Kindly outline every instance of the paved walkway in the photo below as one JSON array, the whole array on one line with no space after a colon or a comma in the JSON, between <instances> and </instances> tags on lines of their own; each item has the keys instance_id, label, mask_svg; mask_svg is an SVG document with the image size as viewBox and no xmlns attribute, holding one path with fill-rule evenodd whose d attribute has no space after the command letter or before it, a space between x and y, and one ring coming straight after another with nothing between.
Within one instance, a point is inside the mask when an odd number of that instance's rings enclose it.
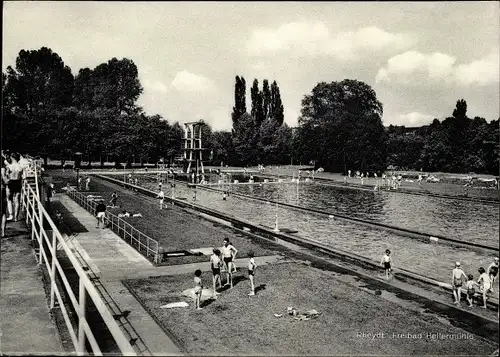
<instances>
[{"instance_id":1,"label":"paved walkway","mask_svg":"<svg viewBox=\"0 0 500 357\"><path fill-rule=\"evenodd\" d=\"M182 355L181 351L152 319L149 314L121 282L122 279L145 278L152 276L192 273L196 269L207 271L211 269L207 262L180 265L155 267L148 260L109 229L100 229L95 227L96 219L83 208L66 195L56 195L55 200L59 200L71 214L73 214L89 232L81 233L72 238L82 249L84 258L90 266L95 266L99 271L100 282L105 288L122 311L131 310L128 320L153 355ZM283 260L282 256L255 257L257 265L263 265ZM236 259L236 266L242 266L248 259Z\"/></svg>"},{"instance_id":2,"label":"paved walkway","mask_svg":"<svg viewBox=\"0 0 500 357\"><path fill-rule=\"evenodd\" d=\"M40 268L37 264L30 244L30 238L25 233L24 222L9 222L7 234L15 235L1 239L1 273L0 326L0 355L18 355L41 354L49 355L60 354L65 354L57 329L51 317Z\"/></svg>"}]
</instances>

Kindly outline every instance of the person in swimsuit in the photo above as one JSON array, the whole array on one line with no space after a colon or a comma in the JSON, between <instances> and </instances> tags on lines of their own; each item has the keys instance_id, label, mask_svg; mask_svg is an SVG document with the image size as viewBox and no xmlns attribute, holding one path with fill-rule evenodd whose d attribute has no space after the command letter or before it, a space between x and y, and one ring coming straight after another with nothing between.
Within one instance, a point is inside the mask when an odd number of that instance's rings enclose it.
<instances>
[{"instance_id":1,"label":"person in swimsuit","mask_svg":"<svg viewBox=\"0 0 500 357\"><path fill-rule=\"evenodd\" d=\"M255 271L257 267L257 266L254 259L254 253L250 251L248 254L249 258L250 258L248 264L248 273L251 286L251 292L247 295L251 296L255 295L255 288L254 281Z\"/></svg>"},{"instance_id":2,"label":"person in swimsuit","mask_svg":"<svg viewBox=\"0 0 500 357\"><path fill-rule=\"evenodd\" d=\"M381 260L381 266L383 266L385 272L386 278L388 281L391 273L392 273L391 260L391 255L390 257L391 251L388 249L387 249Z\"/></svg>"},{"instance_id":3,"label":"person in swimsuit","mask_svg":"<svg viewBox=\"0 0 500 357\"><path fill-rule=\"evenodd\" d=\"M233 270L233 262L235 259L236 255L238 251L236 249L230 242L228 238L224 238L224 245L221 249L221 250L223 257L223 261L226 269L227 275L227 280L225 286L230 285L230 288L233 288L232 274Z\"/></svg>"},{"instance_id":4,"label":"person in swimsuit","mask_svg":"<svg viewBox=\"0 0 500 357\"><path fill-rule=\"evenodd\" d=\"M483 267L481 267L477 270L480 274L480 276L477 282L478 284L482 284L480 286L480 292L482 293L483 297L483 308L487 310L487 295L491 288L491 283L488 275Z\"/></svg>"},{"instance_id":5,"label":"person in swimsuit","mask_svg":"<svg viewBox=\"0 0 500 357\"><path fill-rule=\"evenodd\" d=\"M10 193L13 209L13 220L17 222L20 208L20 199L22 184L21 180L23 172L23 168L18 162L20 158L19 154L13 153L11 156L11 164L6 168L8 169L9 181L8 185Z\"/></svg>"},{"instance_id":6,"label":"person in swimsuit","mask_svg":"<svg viewBox=\"0 0 500 357\"><path fill-rule=\"evenodd\" d=\"M112 194L110 202L111 204L111 206L116 207L117 203L117 194L115 190Z\"/></svg>"},{"instance_id":7,"label":"person in swimsuit","mask_svg":"<svg viewBox=\"0 0 500 357\"><path fill-rule=\"evenodd\" d=\"M160 189L160 190L156 198L159 199L160 207L161 211L163 208L164 197L164 193L161 189L161 186Z\"/></svg>"},{"instance_id":8,"label":"person in swimsuit","mask_svg":"<svg viewBox=\"0 0 500 357\"><path fill-rule=\"evenodd\" d=\"M213 283L214 297L215 297L221 293L217 293L217 285L220 289L222 286L220 275L220 270L222 263L221 259L220 258L221 253L219 249L215 248L213 250L213 254L210 258L211 269L213 273Z\"/></svg>"},{"instance_id":9,"label":"person in swimsuit","mask_svg":"<svg viewBox=\"0 0 500 357\"><path fill-rule=\"evenodd\" d=\"M493 285L496 279L498 273L499 263L499 258L495 256L494 260L489 266L487 270L487 272L489 276L491 284L491 292L493 292Z\"/></svg>"},{"instance_id":10,"label":"person in swimsuit","mask_svg":"<svg viewBox=\"0 0 500 357\"><path fill-rule=\"evenodd\" d=\"M0 183L1 187L1 199L2 203L1 220L1 237L3 238L5 235L6 224L7 218L6 213L7 215L7 197L6 188L4 183L3 181Z\"/></svg>"},{"instance_id":11,"label":"person in swimsuit","mask_svg":"<svg viewBox=\"0 0 500 357\"><path fill-rule=\"evenodd\" d=\"M202 308L200 307L202 291L203 289L201 277L202 273L201 270L197 269L194 274L195 274L194 281L195 284L194 291L196 297L195 300L195 306L196 310L201 310Z\"/></svg>"},{"instance_id":12,"label":"person in swimsuit","mask_svg":"<svg viewBox=\"0 0 500 357\"><path fill-rule=\"evenodd\" d=\"M453 294L455 299L454 303L458 305L460 304L461 294L461 288L463 284L463 278L467 279L467 277L463 270L459 267L461 266L460 262L456 262L455 267L452 272L452 283L451 283L453 290Z\"/></svg>"},{"instance_id":13,"label":"person in swimsuit","mask_svg":"<svg viewBox=\"0 0 500 357\"><path fill-rule=\"evenodd\" d=\"M87 177L86 182L85 190L88 191L90 190L90 177Z\"/></svg>"},{"instance_id":14,"label":"person in swimsuit","mask_svg":"<svg viewBox=\"0 0 500 357\"><path fill-rule=\"evenodd\" d=\"M475 287L478 287L478 285L474 280L474 278L472 274L469 274L468 277L468 281L466 282L467 294L467 300L469 303L469 307L473 307L473 300L475 293Z\"/></svg>"},{"instance_id":15,"label":"person in swimsuit","mask_svg":"<svg viewBox=\"0 0 500 357\"><path fill-rule=\"evenodd\" d=\"M96 208L96 212L97 222L96 228L99 228L99 226L102 230L104 227L104 222L106 209L106 205L103 202L99 202Z\"/></svg>"},{"instance_id":16,"label":"person in swimsuit","mask_svg":"<svg viewBox=\"0 0 500 357\"><path fill-rule=\"evenodd\" d=\"M1 176L2 192L4 195L2 199L2 221L4 212L6 221L13 219L12 210L12 203L10 200L10 192L8 187L9 179L8 171L7 167L9 163L6 156L2 151L2 156L4 160L2 162L1 172ZM8 211L8 217L6 216ZM3 206L5 202L5 207Z\"/></svg>"}]
</instances>

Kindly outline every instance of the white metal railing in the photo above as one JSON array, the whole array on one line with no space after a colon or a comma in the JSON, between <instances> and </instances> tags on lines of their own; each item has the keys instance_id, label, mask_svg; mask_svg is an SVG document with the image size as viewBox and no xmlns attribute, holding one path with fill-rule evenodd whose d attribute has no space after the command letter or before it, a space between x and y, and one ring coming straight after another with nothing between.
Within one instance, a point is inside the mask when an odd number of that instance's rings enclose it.
<instances>
[{"instance_id":1,"label":"white metal railing","mask_svg":"<svg viewBox=\"0 0 500 357\"><path fill-rule=\"evenodd\" d=\"M38 193L24 179L22 190L22 203L26 213L26 225L31 228L32 240L37 240L39 253L35 255L39 265L45 264L50 276L50 308L54 309L56 300L62 313L73 344L78 355L87 355L85 340L88 341L93 355L103 356L103 354L89 325L86 316L86 303L87 295L91 298L99 314L106 325L122 354L126 356L137 356L136 352L114 318L95 287L60 233L39 199ZM77 299L57 257L58 246L63 250L77 274L79 279L79 295ZM75 329L64 304L62 293L69 295L71 305L74 309L78 318L77 328ZM61 278L62 292L56 283L56 271ZM46 231L43 224L50 226ZM35 168L35 180L38 177ZM53 230L49 234L47 230Z\"/></svg>"},{"instance_id":2,"label":"white metal railing","mask_svg":"<svg viewBox=\"0 0 500 357\"><path fill-rule=\"evenodd\" d=\"M110 212L106 212L105 219L106 225L120 237L149 259L151 257L154 262L159 262L160 258L160 254L159 250L160 246L158 241L146 235L118 216ZM88 199L85 195L73 189L71 189L66 192L71 198L90 213L95 216L97 203L93 200Z\"/></svg>"}]
</instances>

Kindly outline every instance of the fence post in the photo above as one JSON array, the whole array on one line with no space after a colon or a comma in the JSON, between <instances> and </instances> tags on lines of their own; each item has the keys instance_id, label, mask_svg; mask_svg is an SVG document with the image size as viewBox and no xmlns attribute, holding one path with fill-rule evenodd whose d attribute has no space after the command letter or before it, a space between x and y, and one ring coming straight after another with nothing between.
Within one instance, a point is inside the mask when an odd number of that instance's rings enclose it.
<instances>
[{"instance_id":1,"label":"fence post","mask_svg":"<svg viewBox=\"0 0 500 357\"><path fill-rule=\"evenodd\" d=\"M56 265L55 263L57 251L57 241L56 236L57 238L55 231L52 231L52 247L51 251L52 259L51 264L50 279L51 283L50 304L50 309L54 309L55 295L55 290L56 286L55 279L55 273Z\"/></svg>"},{"instance_id":2,"label":"fence post","mask_svg":"<svg viewBox=\"0 0 500 357\"><path fill-rule=\"evenodd\" d=\"M39 227L38 238L37 236L39 247L39 256L38 265L42 265L43 261L43 256L42 252L43 248L43 236L42 231L44 230L43 225L43 217L42 213L41 204L39 200L37 204L37 205L39 221L38 223Z\"/></svg>"},{"instance_id":3,"label":"fence post","mask_svg":"<svg viewBox=\"0 0 500 357\"><path fill-rule=\"evenodd\" d=\"M77 353L80 355L84 355L85 349L85 338L84 323L86 308L86 291L82 277L79 280L79 312L78 335L78 348Z\"/></svg>"},{"instance_id":4,"label":"fence post","mask_svg":"<svg viewBox=\"0 0 500 357\"><path fill-rule=\"evenodd\" d=\"M35 221L34 217L36 212L35 211L35 195L33 192L32 197L32 206L31 204L32 212L31 217L32 229L32 233L31 238L32 242L34 240L35 230Z\"/></svg>"}]
</instances>

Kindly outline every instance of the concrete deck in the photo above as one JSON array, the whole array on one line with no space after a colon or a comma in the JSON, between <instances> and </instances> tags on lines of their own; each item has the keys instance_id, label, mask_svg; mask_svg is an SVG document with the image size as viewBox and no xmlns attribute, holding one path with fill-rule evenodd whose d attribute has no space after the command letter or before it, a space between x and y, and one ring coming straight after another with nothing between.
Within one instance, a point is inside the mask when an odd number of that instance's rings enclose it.
<instances>
[{"instance_id":1,"label":"concrete deck","mask_svg":"<svg viewBox=\"0 0 500 357\"><path fill-rule=\"evenodd\" d=\"M51 317L40 268L37 263L30 245L30 238L25 233L24 222L8 222L7 227L7 237L1 239L1 267L0 332L0 354L5 355L43 355L65 354L56 326Z\"/></svg>"}]
</instances>

